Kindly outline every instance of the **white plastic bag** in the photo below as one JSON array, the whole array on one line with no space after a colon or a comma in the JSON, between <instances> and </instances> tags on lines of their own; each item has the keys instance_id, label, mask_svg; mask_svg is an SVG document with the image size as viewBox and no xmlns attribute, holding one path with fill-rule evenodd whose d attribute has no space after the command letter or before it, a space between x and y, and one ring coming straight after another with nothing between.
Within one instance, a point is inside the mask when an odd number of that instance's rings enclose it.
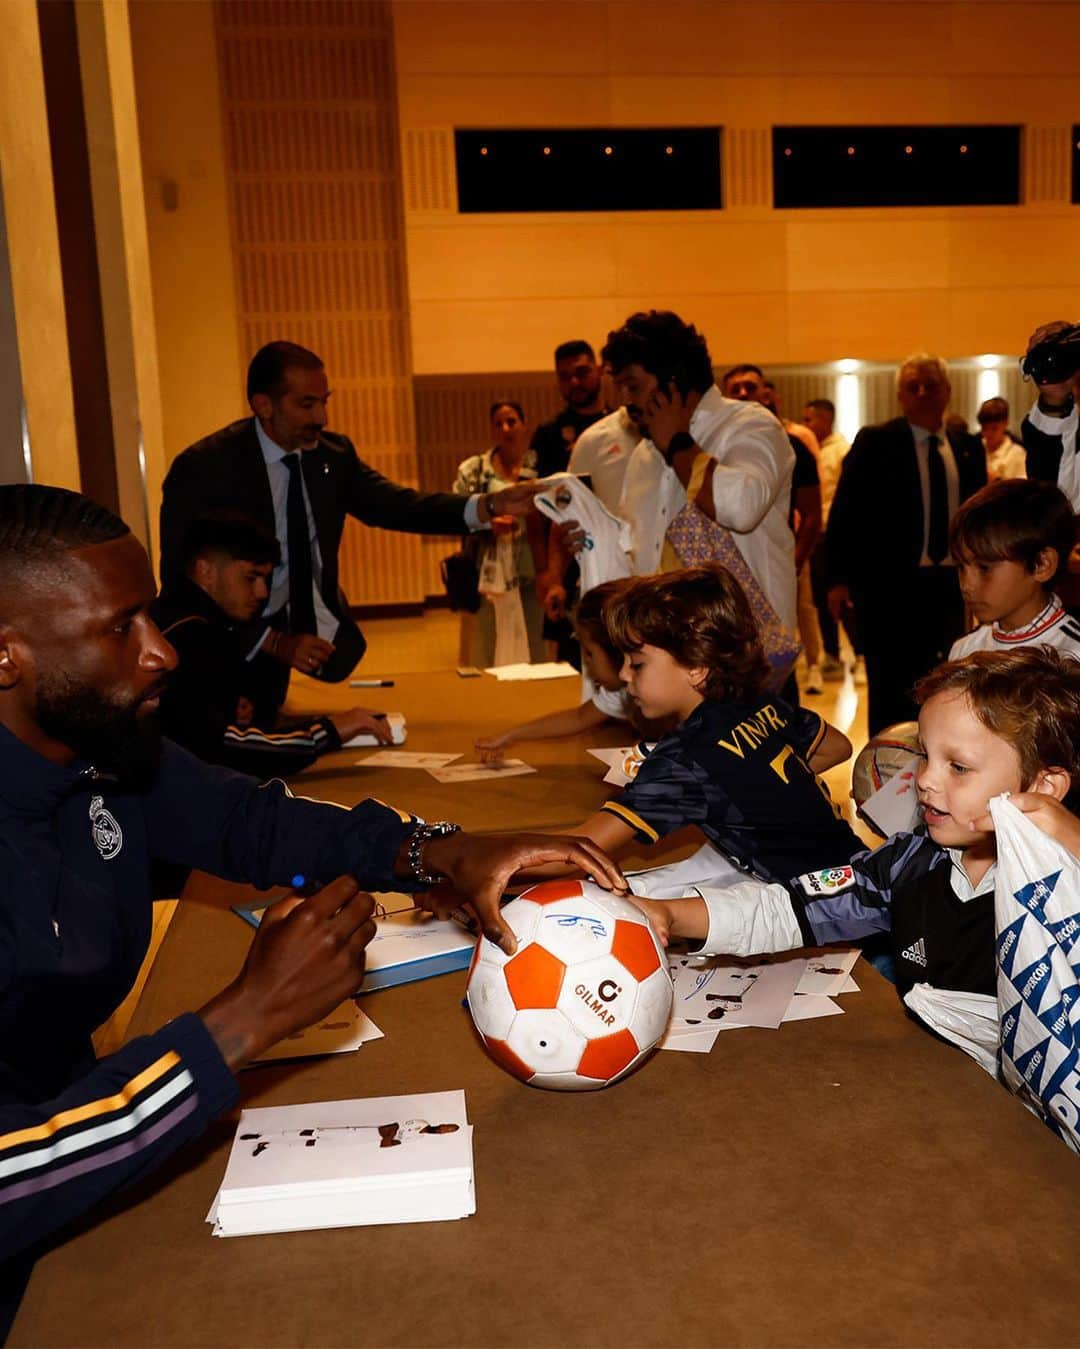
<instances>
[{"instance_id":1,"label":"white plastic bag","mask_svg":"<svg viewBox=\"0 0 1080 1349\"><path fill-rule=\"evenodd\" d=\"M1001 1026L1001 1072L1006 1083L1076 1152L1080 1147L1080 862L1002 796L989 802L999 847L995 891L998 974L998 1003Z\"/></svg>"},{"instance_id":2,"label":"white plastic bag","mask_svg":"<svg viewBox=\"0 0 1080 1349\"><path fill-rule=\"evenodd\" d=\"M489 599L494 608L495 628L495 642L493 663L496 667L529 663L531 656L520 588L514 587L502 593L490 595Z\"/></svg>"},{"instance_id":3,"label":"white plastic bag","mask_svg":"<svg viewBox=\"0 0 1080 1349\"><path fill-rule=\"evenodd\" d=\"M493 607L495 635L493 666L528 664L531 659L528 634L520 590L514 566L514 535L501 535L496 538L494 548L490 548L480 567L478 589Z\"/></svg>"},{"instance_id":4,"label":"white plastic bag","mask_svg":"<svg viewBox=\"0 0 1080 1349\"><path fill-rule=\"evenodd\" d=\"M961 1049L972 1058L991 1076L997 1078L998 1071L999 1019L996 999L986 995L937 988L923 982L915 984L903 997L904 1004L922 1021L941 1036Z\"/></svg>"}]
</instances>

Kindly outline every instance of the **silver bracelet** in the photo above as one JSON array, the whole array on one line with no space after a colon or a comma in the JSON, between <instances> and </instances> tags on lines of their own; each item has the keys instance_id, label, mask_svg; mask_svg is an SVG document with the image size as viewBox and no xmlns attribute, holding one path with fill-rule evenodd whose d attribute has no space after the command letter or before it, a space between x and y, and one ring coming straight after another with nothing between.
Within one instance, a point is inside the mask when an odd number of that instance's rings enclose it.
<instances>
[{"instance_id":1,"label":"silver bracelet","mask_svg":"<svg viewBox=\"0 0 1080 1349\"><path fill-rule=\"evenodd\" d=\"M420 823L410 836L406 856L413 879L422 887L429 888L437 884L444 879L442 874L428 872L423 865L423 852L428 842L434 838L447 836L460 831L461 825L448 822Z\"/></svg>"}]
</instances>

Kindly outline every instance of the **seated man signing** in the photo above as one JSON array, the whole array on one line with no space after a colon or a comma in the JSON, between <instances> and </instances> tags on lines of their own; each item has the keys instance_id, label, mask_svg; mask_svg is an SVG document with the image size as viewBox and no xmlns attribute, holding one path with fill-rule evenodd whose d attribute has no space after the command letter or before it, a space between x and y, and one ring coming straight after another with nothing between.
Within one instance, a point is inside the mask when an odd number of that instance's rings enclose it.
<instances>
[{"instance_id":1,"label":"seated man signing","mask_svg":"<svg viewBox=\"0 0 1080 1349\"><path fill-rule=\"evenodd\" d=\"M151 617L177 653L179 665L170 676L161 697L161 723L164 734L206 762L221 764L263 779L297 773L354 736L368 731L382 743L390 743L390 731L383 716L360 707L267 731L255 725L240 724L237 708L248 687L250 644L247 626L260 614L267 599L271 572L281 559L278 540L250 518L235 512L217 512L194 521L183 541L184 575L168 583L150 607Z\"/></svg>"},{"instance_id":2,"label":"seated man signing","mask_svg":"<svg viewBox=\"0 0 1080 1349\"><path fill-rule=\"evenodd\" d=\"M146 552L119 518L79 494L42 486L0 486L0 934L0 1334L36 1254L71 1220L163 1161L237 1100L236 1070L284 1037L320 1018L360 987L374 904L360 887L421 892L444 878L473 903L484 929L511 951L515 945L497 910L505 884L521 868L552 860L582 867L608 888L624 888L618 869L587 841L533 835L475 837L368 799L351 809L292 796L279 780L268 784L205 764L156 733L154 714L177 657L148 614L155 588ZM296 873L320 879L321 891L270 906L237 979L203 1006L96 1062L90 1037L126 997L148 947L151 929L150 863L157 859L265 888L290 885Z\"/></svg>"}]
</instances>

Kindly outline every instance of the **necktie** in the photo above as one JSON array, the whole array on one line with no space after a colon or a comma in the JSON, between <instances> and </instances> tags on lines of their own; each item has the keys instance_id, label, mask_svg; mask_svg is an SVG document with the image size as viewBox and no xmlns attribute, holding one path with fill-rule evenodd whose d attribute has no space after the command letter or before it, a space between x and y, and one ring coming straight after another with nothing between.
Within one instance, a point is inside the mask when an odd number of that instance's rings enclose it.
<instances>
[{"instance_id":1,"label":"necktie","mask_svg":"<svg viewBox=\"0 0 1080 1349\"><path fill-rule=\"evenodd\" d=\"M932 563L939 564L945 559L948 551L948 527L949 521L947 479L944 461L939 448L939 437L930 434L927 441L929 492L929 519L927 535L927 555Z\"/></svg>"},{"instance_id":2,"label":"necktie","mask_svg":"<svg viewBox=\"0 0 1080 1349\"><path fill-rule=\"evenodd\" d=\"M284 460L290 475L287 500L287 531L289 586L289 628L291 632L315 634L317 630L314 609L311 546L302 482L301 451L286 454Z\"/></svg>"}]
</instances>

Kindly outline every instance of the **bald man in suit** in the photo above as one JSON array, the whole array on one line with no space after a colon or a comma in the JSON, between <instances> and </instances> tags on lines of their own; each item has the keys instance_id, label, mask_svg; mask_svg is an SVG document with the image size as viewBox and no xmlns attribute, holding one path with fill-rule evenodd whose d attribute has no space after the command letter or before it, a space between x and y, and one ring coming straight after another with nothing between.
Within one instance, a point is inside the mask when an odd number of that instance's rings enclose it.
<instances>
[{"instance_id":1,"label":"bald man in suit","mask_svg":"<svg viewBox=\"0 0 1080 1349\"><path fill-rule=\"evenodd\" d=\"M897 372L897 390L902 416L861 430L844 461L827 524L826 559L830 611L838 621L852 604L865 651L869 700L868 721L871 736L894 723L918 717L912 692L915 681L947 657L952 642L963 633L964 608L948 547L948 524L958 505L987 482L986 456L978 436L947 434L943 423L952 390L944 361L922 352L905 360Z\"/></svg>"}]
</instances>

